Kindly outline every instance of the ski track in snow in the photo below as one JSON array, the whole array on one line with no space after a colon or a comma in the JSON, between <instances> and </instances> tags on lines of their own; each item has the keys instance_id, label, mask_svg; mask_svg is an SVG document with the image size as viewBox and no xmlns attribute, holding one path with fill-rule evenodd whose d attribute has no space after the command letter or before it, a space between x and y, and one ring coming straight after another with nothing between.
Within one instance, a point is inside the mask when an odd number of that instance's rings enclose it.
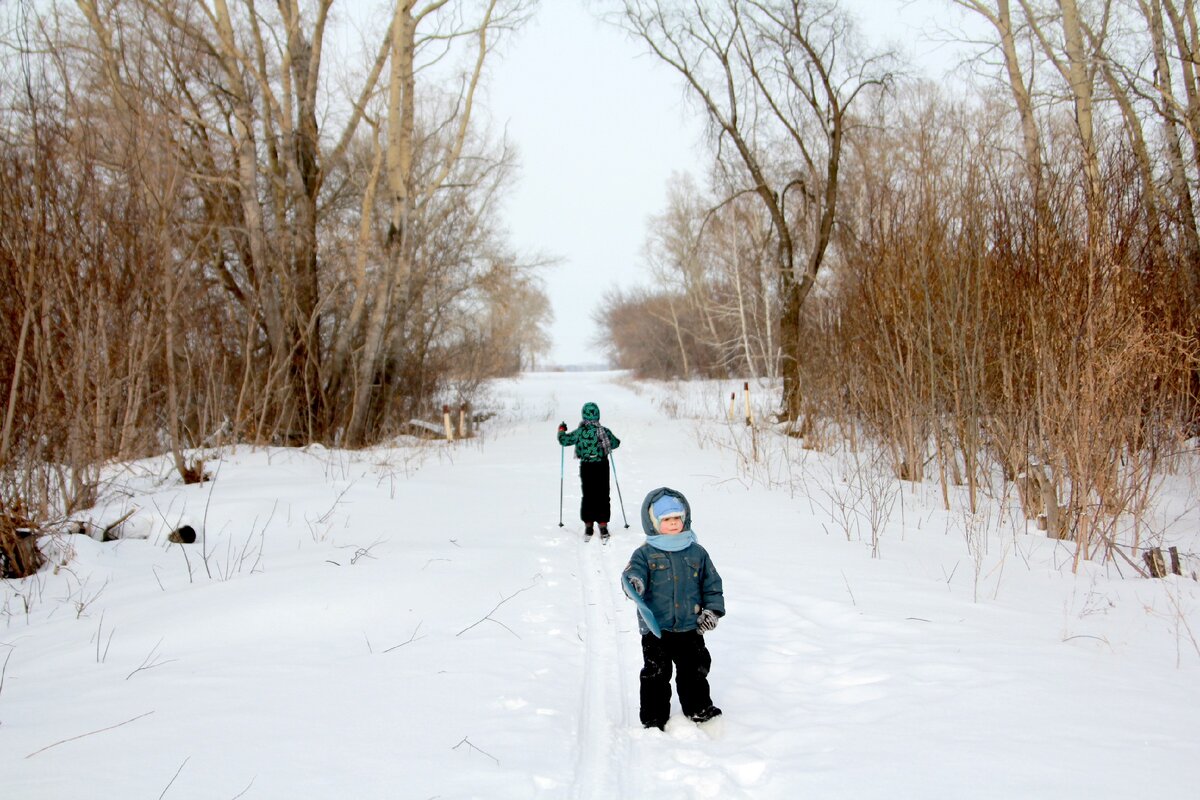
<instances>
[{"instance_id":1,"label":"ski track in snow","mask_svg":"<svg viewBox=\"0 0 1200 800\"><path fill-rule=\"evenodd\" d=\"M628 722L619 643L612 596L603 585L608 582L601 548L608 549L612 545L602 545L598 542L580 542L579 565L585 621L585 667L580 718L579 754L573 796L579 800L587 800L630 796L628 787L623 785L623 776L628 774L630 754L629 739L622 732Z\"/></svg>"},{"instance_id":2,"label":"ski track in snow","mask_svg":"<svg viewBox=\"0 0 1200 800\"><path fill-rule=\"evenodd\" d=\"M634 609L619 588L620 575L632 546L640 543L640 531L621 527L629 512L639 514L640 495L624 500L618 482L612 485L612 539L605 545L597 534L592 541L584 541L576 523L567 529L577 546L586 659L581 696L578 761L571 796L577 800L604 800L645 797L659 792L637 712L639 672L641 665L640 641ZM661 416L652 403L614 382L606 406L614 419L620 420L622 435L637 435L644 424Z\"/></svg>"}]
</instances>

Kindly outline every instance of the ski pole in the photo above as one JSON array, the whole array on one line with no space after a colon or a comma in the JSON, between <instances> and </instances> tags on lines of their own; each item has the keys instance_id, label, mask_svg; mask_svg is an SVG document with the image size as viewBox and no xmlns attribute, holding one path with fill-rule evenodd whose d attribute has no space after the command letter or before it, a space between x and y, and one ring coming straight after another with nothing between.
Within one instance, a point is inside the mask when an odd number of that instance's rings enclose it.
<instances>
[{"instance_id":1,"label":"ski pole","mask_svg":"<svg viewBox=\"0 0 1200 800\"><path fill-rule=\"evenodd\" d=\"M559 525L560 528L564 526L562 519L563 511L563 488L565 477L565 446L560 446L560 502Z\"/></svg>"},{"instance_id":2,"label":"ski pole","mask_svg":"<svg viewBox=\"0 0 1200 800\"><path fill-rule=\"evenodd\" d=\"M630 527L626 516L620 489L615 462L615 456L611 451L609 457L613 472L614 480L617 489L624 522L624 528L627 529Z\"/></svg>"}]
</instances>

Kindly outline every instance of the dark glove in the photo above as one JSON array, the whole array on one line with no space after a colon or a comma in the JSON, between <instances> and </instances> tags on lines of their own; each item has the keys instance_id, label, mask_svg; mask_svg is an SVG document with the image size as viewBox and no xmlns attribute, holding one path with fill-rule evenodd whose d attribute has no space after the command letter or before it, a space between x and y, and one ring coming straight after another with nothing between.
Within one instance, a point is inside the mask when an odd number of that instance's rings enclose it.
<instances>
[{"instance_id":1,"label":"dark glove","mask_svg":"<svg viewBox=\"0 0 1200 800\"><path fill-rule=\"evenodd\" d=\"M630 575L629 580L630 584L637 594L644 596L644 585L642 581L639 577Z\"/></svg>"},{"instance_id":2,"label":"dark glove","mask_svg":"<svg viewBox=\"0 0 1200 800\"><path fill-rule=\"evenodd\" d=\"M714 630L718 623L719 617L712 611L708 609L703 609L698 616L697 621L697 627L700 633L703 634Z\"/></svg>"},{"instance_id":3,"label":"dark glove","mask_svg":"<svg viewBox=\"0 0 1200 800\"><path fill-rule=\"evenodd\" d=\"M558 427L558 431L561 432L565 432L568 430L567 426L565 422L560 422L560 424Z\"/></svg>"}]
</instances>

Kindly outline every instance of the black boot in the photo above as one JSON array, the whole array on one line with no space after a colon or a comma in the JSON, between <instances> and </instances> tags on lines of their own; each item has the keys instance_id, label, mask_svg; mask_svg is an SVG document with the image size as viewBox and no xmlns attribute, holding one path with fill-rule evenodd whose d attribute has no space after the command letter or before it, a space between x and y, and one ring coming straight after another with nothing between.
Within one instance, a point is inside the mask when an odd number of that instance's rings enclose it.
<instances>
[{"instance_id":1,"label":"black boot","mask_svg":"<svg viewBox=\"0 0 1200 800\"><path fill-rule=\"evenodd\" d=\"M607 543L610 537L610 534L606 523L600 523L599 528L602 543Z\"/></svg>"},{"instance_id":2,"label":"black boot","mask_svg":"<svg viewBox=\"0 0 1200 800\"><path fill-rule=\"evenodd\" d=\"M587 521L585 529L585 538L589 539L594 535L593 524Z\"/></svg>"},{"instance_id":3,"label":"black boot","mask_svg":"<svg viewBox=\"0 0 1200 800\"><path fill-rule=\"evenodd\" d=\"M721 709L714 706L710 706L691 716L692 721L699 723L703 723L721 715L722 713Z\"/></svg>"}]
</instances>

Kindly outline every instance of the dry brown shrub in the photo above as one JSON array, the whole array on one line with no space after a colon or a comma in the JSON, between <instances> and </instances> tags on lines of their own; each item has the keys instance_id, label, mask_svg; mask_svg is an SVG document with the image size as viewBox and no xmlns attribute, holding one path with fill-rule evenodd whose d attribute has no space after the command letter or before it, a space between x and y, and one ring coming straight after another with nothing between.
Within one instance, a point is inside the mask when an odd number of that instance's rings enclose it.
<instances>
[{"instance_id":1,"label":"dry brown shrub","mask_svg":"<svg viewBox=\"0 0 1200 800\"><path fill-rule=\"evenodd\" d=\"M1015 488L1029 519L1040 519L1048 534L1076 541L1076 563L1139 544L1124 533L1143 511L1165 466L1162 458L1184 438L1195 413L1197 302L1188 289L1190 268L1179 247L1150 240L1154 233L1139 204L1137 177L1118 151L1106 160L1106 197L1100 213L1087 213L1075 175L1067 164L1049 173L1036 201L1020 176L965 174L958 180L892 176L872 188L870 212L843 246L843 271L828 314L837 320L810 338L838 372L838 383L814 381L808 387L826 391L821 408L839 408L890 451L896 477L921 480L924 466L935 462L948 508L951 484L965 483L972 510L993 466Z\"/></svg>"}]
</instances>

